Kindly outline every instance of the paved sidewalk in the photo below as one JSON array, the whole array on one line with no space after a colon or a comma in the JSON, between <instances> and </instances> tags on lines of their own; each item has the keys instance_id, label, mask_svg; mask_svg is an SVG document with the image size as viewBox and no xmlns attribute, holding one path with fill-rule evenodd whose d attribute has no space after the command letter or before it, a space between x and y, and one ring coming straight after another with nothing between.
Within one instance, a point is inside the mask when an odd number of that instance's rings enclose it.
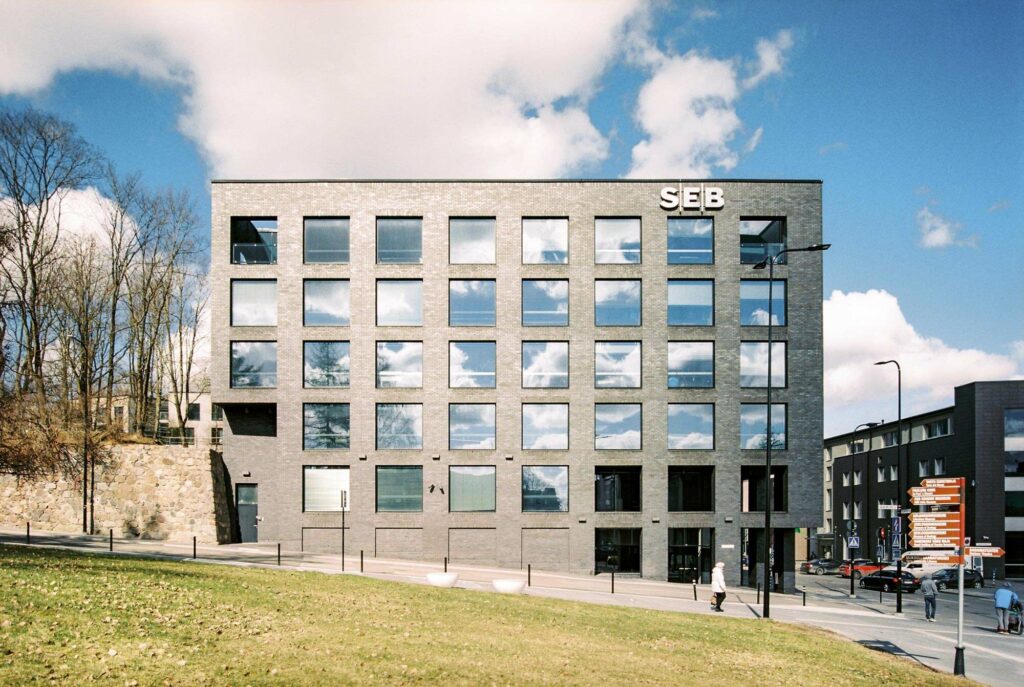
<instances>
[{"instance_id":1,"label":"paved sidewalk","mask_svg":"<svg viewBox=\"0 0 1024 687\"><path fill-rule=\"evenodd\" d=\"M858 590L858 599L849 599L848 592L814 578L801 578L798 583L808 585L807 606L802 606L802 594L772 594L772 619L824 628L874 649L887 651L944 672L952 672L956 632L956 594L944 593L940 602L939 623L923 623L923 601L918 594L904 594L904 616L896 616L891 595L877 603L877 593ZM710 585L697 585L694 601L694 586L617 576L613 595L610 575L582 576L534 570L526 594L541 597L678 612L710 613L709 602ZM1024 684L1024 637L994 634L989 590L972 590L965 600L965 639L967 676L990 685L1014 687ZM359 554L345 556L281 551L280 568L329 574L359 574L384 580L426 584L426 573L442 570L443 561L433 563L363 557L361 573ZM278 568L277 544L197 545L196 563ZM193 544L114 538L114 555L146 556L176 560L192 560ZM491 592L494 579L527 579L527 571L449 564L448 570L459 574L458 588ZM101 553L108 552L108 538L69 533L33 532L32 545ZM727 617L759 618L761 611L756 590L731 588L724 607ZM25 544L25 531L0 528L1 543Z\"/></svg>"}]
</instances>

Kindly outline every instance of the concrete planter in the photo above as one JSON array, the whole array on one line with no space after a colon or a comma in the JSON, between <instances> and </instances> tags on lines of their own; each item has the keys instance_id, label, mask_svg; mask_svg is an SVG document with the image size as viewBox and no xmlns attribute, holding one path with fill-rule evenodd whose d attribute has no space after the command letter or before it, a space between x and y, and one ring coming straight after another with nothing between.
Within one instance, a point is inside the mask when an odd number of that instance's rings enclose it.
<instances>
[{"instance_id":1,"label":"concrete planter","mask_svg":"<svg viewBox=\"0 0 1024 687\"><path fill-rule=\"evenodd\" d=\"M495 579L492 583L493 587L497 592L507 594L522 594L526 586L526 581L519 579Z\"/></svg>"},{"instance_id":2,"label":"concrete planter","mask_svg":"<svg viewBox=\"0 0 1024 687\"><path fill-rule=\"evenodd\" d=\"M429 584L437 587L448 588L454 587L458 579L458 573L450 572L433 572L426 575Z\"/></svg>"}]
</instances>

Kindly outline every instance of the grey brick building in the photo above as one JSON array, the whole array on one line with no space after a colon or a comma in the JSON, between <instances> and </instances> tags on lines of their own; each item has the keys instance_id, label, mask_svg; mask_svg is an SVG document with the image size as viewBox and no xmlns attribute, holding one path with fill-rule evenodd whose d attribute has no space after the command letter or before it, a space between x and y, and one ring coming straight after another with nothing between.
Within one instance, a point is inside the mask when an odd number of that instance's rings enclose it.
<instances>
[{"instance_id":1,"label":"grey brick building","mask_svg":"<svg viewBox=\"0 0 1024 687\"><path fill-rule=\"evenodd\" d=\"M346 548L367 555L597 573L612 569L656 579L706 578L715 560L723 560L732 583L754 583L761 555L764 445L766 439L767 273L752 266L767 253L821 242L821 183L816 181L215 181L212 186L212 396L225 409L224 458L233 486L239 540L276 541L311 552L341 550L341 490L347 492ZM814 253L793 255L776 269L772 415L775 563L780 579L792 583L794 529L820 525L822 406L822 260Z\"/></svg>"}]
</instances>

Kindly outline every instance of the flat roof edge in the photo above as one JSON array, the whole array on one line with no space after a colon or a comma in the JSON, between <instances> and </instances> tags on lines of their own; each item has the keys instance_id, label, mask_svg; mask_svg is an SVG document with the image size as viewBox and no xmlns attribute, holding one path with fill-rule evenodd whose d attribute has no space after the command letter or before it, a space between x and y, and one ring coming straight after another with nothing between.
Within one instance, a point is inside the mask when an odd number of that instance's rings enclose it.
<instances>
[{"instance_id":1,"label":"flat roof edge","mask_svg":"<svg viewBox=\"0 0 1024 687\"><path fill-rule=\"evenodd\" d=\"M306 179L211 179L210 184L259 184L346 183L518 183L522 184L569 183L676 183L685 182L712 183L765 183L788 184L824 184L820 179L692 179L666 178L632 179L602 179L580 178L553 179L475 178L431 178L417 179L399 178L395 179L385 178L312 178Z\"/></svg>"}]
</instances>

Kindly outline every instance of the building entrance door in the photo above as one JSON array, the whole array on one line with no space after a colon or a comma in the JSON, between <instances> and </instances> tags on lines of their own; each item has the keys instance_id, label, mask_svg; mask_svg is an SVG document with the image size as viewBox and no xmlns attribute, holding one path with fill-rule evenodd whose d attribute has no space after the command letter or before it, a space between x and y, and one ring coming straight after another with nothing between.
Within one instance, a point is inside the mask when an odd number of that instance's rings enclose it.
<instances>
[{"instance_id":1,"label":"building entrance door","mask_svg":"<svg viewBox=\"0 0 1024 687\"><path fill-rule=\"evenodd\" d=\"M240 537L240 543L258 542L257 518L258 514L258 484L237 484L236 489L236 500Z\"/></svg>"}]
</instances>

